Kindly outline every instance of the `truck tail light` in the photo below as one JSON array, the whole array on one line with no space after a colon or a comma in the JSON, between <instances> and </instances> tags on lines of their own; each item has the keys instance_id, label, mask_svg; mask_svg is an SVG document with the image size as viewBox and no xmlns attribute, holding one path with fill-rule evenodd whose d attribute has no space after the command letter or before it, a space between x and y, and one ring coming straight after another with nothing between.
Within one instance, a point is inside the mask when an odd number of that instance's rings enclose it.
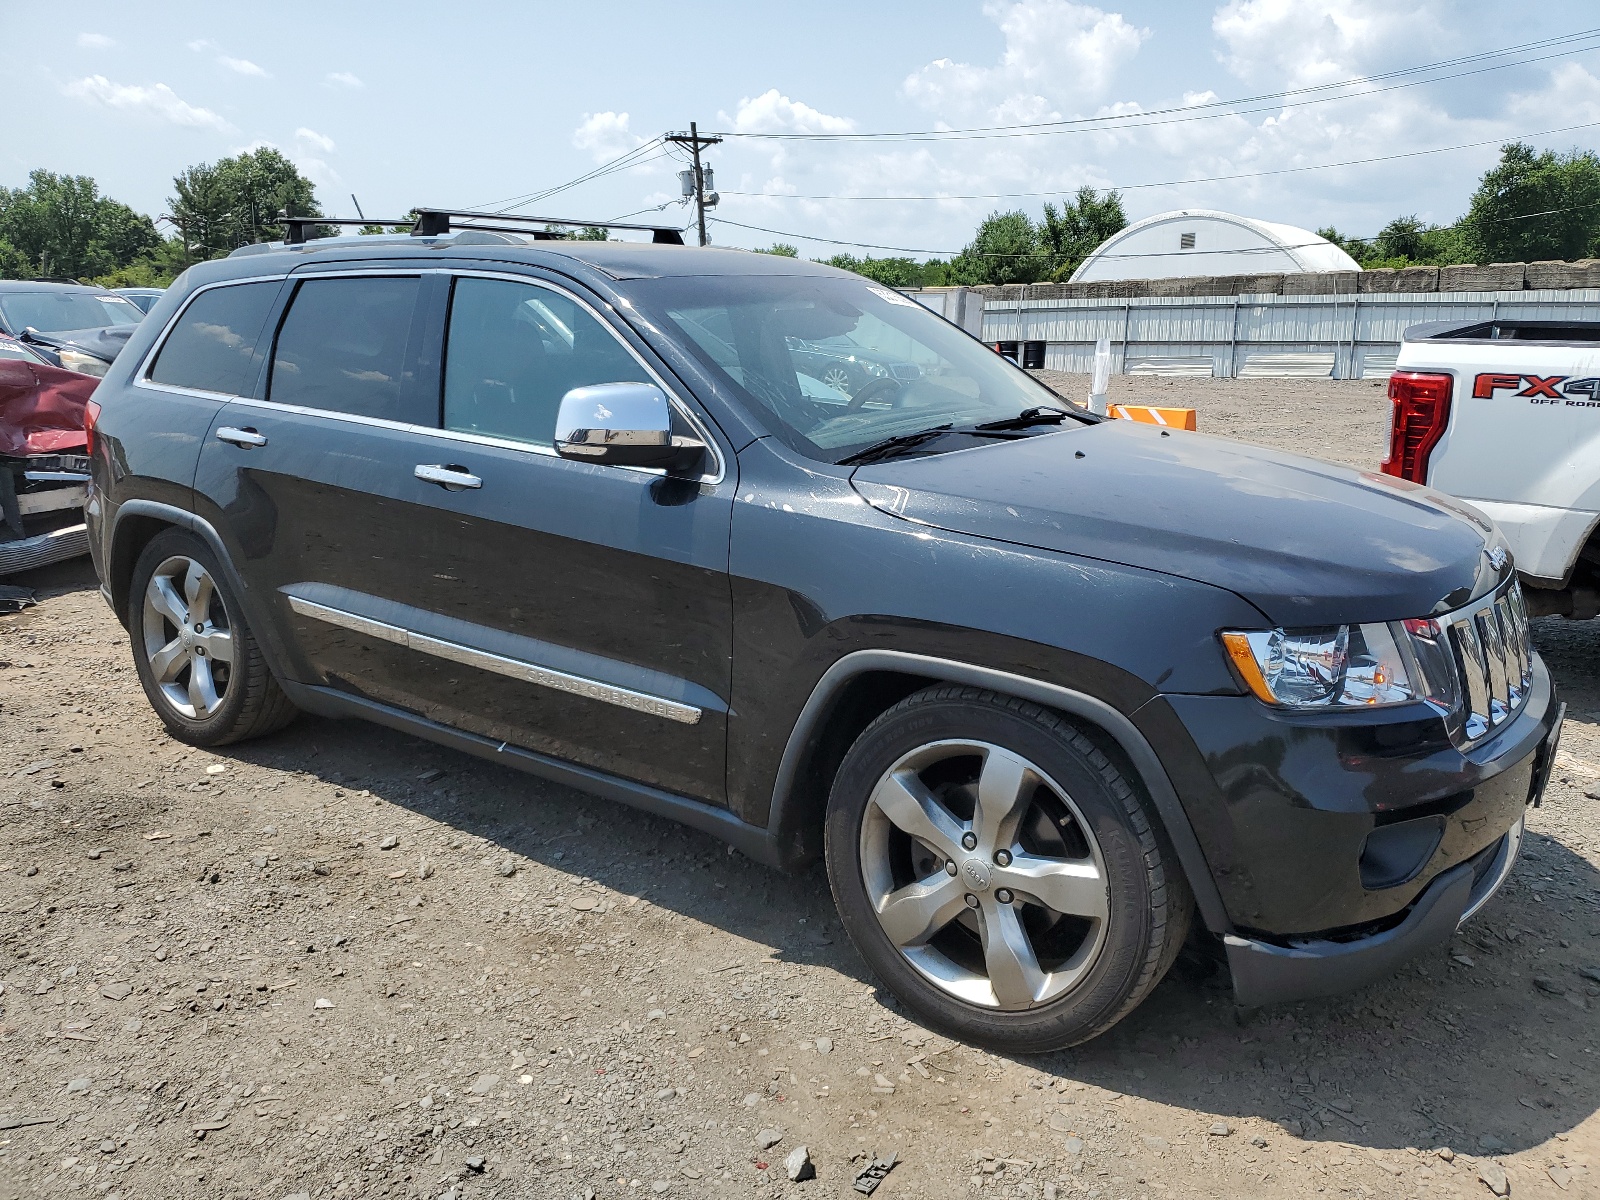
<instances>
[{"instance_id":1,"label":"truck tail light","mask_svg":"<svg viewBox=\"0 0 1600 1200\"><path fill-rule=\"evenodd\" d=\"M1451 375L1395 371L1389 382L1389 395L1392 405L1392 424L1389 450L1380 468L1384 473L1426 485L1430 455L1442 436L1448 423L1453 381Z\"/></svg>"},{"instance_id":2,"label":"truck tail light","mask_svg":"<svg viewBox=\"0 0 1600 1200\"><path fill-rule=\"evenodd\" d=\"M84 414L84 429L86 437L86 456L93 456L95 449L96 430L98 418L102 410L100 405L90 399L86 404Z\"/></svg>"}]
</instances>

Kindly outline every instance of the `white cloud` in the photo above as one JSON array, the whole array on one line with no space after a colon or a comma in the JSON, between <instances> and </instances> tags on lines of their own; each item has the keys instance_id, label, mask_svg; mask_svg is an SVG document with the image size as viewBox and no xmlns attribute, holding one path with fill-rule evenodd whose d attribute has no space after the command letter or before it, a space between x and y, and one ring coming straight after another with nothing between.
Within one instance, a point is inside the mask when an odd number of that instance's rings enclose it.
<instances>
[{"instance_id":1,"label":"white cloud","mask_svg":"<svg viewBox=\"0 0 1600 1200\"><path fill-rule=\"evenodd\" d=\"M67 84L64 90L67 94L107 108L146 113L177 125L228 131L233 127L220 115L208 109L191 105L182 100L164 82L147 86L118 84L101 75L93 75Z\"/></svg>"},{"instance_id":2,"label":"white cloud","mask_svg":"<svg viewBox=\"0 0 1600 1200\"><path fill-rule=\"evenodd\" d=\"M941 57L913 74L902 83L903 94L925 107L956 118L980 110L1000 122L1047 120L1059 115L1058 106L1070 108L1099 99L1107 92L1121 67L1132 59L1151 31L1131 25L1122 15L1066 0L992 0L984 6L984 14L998 26L1006 41L1001 57L993 66L980 66Z\"/></svg>"},{"instance_id":3,"label":"white cloud","mask_svg":"<svg viewBox=\"0 0 1600 1200\"><path fill-rule=\"evenodd\" d=\"M607 111L593 114L586 113L572 135L572 143L576 148L589 152L597 163L608 161L641 144L645 140L629 131L629 114Z\"/></svg>"},{"instance_id":4,"label":"white cloud","mask_svg":"<svg viewBox=\"0 0 1600 1200\"><path fill-rule=\"evenodd\" d=\"M270 74L260 66L248 60L224 55L219 55L216 60L222 65L239 74L254 77L269 78Z\"/></svg>"},{"instance_id":5,"label":"white cloud","mask_svg":"<svg viewBox=\"0 0 1600 1200\"><path fill-rule=\"evenodd\" d=\"M1431 55L1455 41L1460 23L1439 0L1398 5L1390 0L1228 0L1213 14L1212 31L1224 44L1223 62L1240 78L1308 86L1356 77L1395 63L1414 64L1425 46Z\"/></svg>"},{"instance_id":6,"label":"white cloud","mask_svg":"<svg viewBox=\"0 0 1600 1200\"><path fill-rule=\"evenodd\" d=\"M295 139L314 147L323 153L332 153L335 149L335 144L331 138L305 127L301 127L295 130Z\"/></svg>"},{"instance_id":7,"label":"white cloud","mask_svg":"<svg viewBox=\"0 0 1600 1200\"><path fill-rule=\"evenodd\" d=\"M848 118L832 116L781 94L775 87L754 98L741 98L732 121L733 129L740 133L847 133L855 130L855 122Z\"/></svg>"},{"instance_id":8,"label":"white cloud","mask_svg":"<svg viewBox=\"0 0 1600 1200\"><path fill-rule=\"evenodd\" d=\"M345 88L354 90L363 88L365 86L362 80L354 74L349 72L333 72L326 75L324 81L325 85Z\"/></svg>"},{"instance_id":9,"label":"white cloud","mask_svg":"<svg viewBox=\"0 0 1600 1200\"><path fill-rule=\"evenodd\" d=\"M100 33L84 32L78 35L76 41L79 48L98 49L104 49L115 45L114 39Z\"/></svg>"}]
</instances>

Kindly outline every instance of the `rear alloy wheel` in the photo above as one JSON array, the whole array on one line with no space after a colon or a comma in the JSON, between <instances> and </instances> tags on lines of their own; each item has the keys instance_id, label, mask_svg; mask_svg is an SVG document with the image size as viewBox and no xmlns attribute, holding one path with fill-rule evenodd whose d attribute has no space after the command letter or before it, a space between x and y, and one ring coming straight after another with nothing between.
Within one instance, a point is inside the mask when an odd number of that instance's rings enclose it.
<instances>
[{"instance_id":1,"label":"rear alloy wheel","mask_svg":"<svg viewBox=\"0 0 1600 1200\"><path fill-rule=\"evenodd\" d=\"M234 645L228 614L211 575L201 563L180 554L163 560L152 573L144 591L142 630L144 649L151 673L167 704L181 716L198 722L212 716L222 705L230 681L234 659Z\"/></svg>"},{"instance_id":2,"label":"rear alloy wheel","mask_svg":"<svg viewBox=\"0 0 1600 1200\"><path fill-rule=\"evenodd\" d=\"M153 538L136 564L127 601L136 669L151 704L173 736L197 745L216 746L264 734L288 724L297 713L272 676L232 594L220 577L211 549L188 533L172 529Z\"/></svg>"},{"instance_id":3,"label":"rear alloy wheel","mask_svg":"<svg viewBox=\"0 0 1600 1200\"><path fill-rule=\"evenodd\" d=\"M915 694L879 717L851 747L835 781L826 830L829 877L847 930L864 957L895 993L929 1023L956 1037L1016 1053L1042 1052L1082 1042L1106 1030L1139 1003L1169 967L1187 931L1192 900L1181 874L1169 868L1144 804L1113 764L1069 721L1038 706L972 688L942 687Z\"/></svg>"}]
</instances>

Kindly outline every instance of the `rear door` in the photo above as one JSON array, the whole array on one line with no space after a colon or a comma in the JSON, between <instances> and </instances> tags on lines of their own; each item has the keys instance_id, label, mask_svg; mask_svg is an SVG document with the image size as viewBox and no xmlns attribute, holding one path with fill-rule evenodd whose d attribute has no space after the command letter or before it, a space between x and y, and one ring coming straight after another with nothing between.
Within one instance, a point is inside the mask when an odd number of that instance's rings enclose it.
<instances>
[{"instance_id":1,"label":"rear door","mask_svg":"<svg viewBox=\"0 0 1600 1200\"><path fill-rule=\"evenodd\" d=\"M731 623L726 564L733 484L719 469L695 481L559 459L550 445L560 395L585 383L665 380L646 350L570 289L523 278L431 273L404 286L393 276L302 281L278 332L266 397L224 412L218 433L244 432L246 445L213 439L203 454L201 488L214 495L240 548L270 582L308 682L352 692L439 722L692 796L722 802Z\"/></svg>"}]
</instances>

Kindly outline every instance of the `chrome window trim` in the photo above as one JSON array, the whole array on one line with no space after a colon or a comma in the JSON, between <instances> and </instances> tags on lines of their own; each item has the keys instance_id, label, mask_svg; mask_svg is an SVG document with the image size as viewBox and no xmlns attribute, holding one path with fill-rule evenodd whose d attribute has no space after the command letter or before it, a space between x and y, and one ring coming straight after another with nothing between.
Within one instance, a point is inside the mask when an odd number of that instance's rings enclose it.
<instances>
[{"instance_id":1,"label":"chrome window trim","mask_svg":"<svg viewBox=\"0 0 1600 1200\"><path fill-rule=\"evenodd\" d=\"M289 595L290 608L301 615L439 658L558 691L644 713L686 725L696 725L704 714L699 707L527 662L495 654Z\"/></svg>"},{"instance_id":2,"label":"chrome window trim","mask_svg":"<svg viewBox=\"0 0 1600 1200\"><path fill-rule=\"evenodd\" d=\"M199 286L183 301L182 307L166 324L136 370L132 380L133 386L175 394L208 399L232 400L245 398L232 393L226 393L162 383L152 380L151 375L161 350L194 301L204 293L221 288L255 283L276 282L281 283L290 276L286 273L263 275L223 280Z\"/></svg>"},{"instance_id":3,"label":"chrome window trim","mask_svg":"<svg viewBox=\"0 0 1600 1200\"><path fill-rule=\"evenodd\" d=\"M197 289L195 295L212 287L269 280L440 275L495 279L546 288L567 298L587 311L654 380L678 412L702 439L715 467L695 478L695 482L716 486L726 479L726 459L720 446L698 415L671 385L629 345L607 317L581 296L542 277L510 272L429 267L412 269L404 268L298 271L279 275L227 281ZM400 431L423 433L469 444L527 452L549 458L560 459L553 446L427 426L275 402L269 399L229 396L149 383L151 387L214 398L221 398L295 415L317 416ZM584 465L665 478L666 472L656 468L589 463ZM181 316L182 309L162 334L162 342ZM448 325L442 342L448 355ZM154 361L152 356L142 370L147 371ZM185 310L194 298L185 301Z\"/></svg>"}]
</instances>

